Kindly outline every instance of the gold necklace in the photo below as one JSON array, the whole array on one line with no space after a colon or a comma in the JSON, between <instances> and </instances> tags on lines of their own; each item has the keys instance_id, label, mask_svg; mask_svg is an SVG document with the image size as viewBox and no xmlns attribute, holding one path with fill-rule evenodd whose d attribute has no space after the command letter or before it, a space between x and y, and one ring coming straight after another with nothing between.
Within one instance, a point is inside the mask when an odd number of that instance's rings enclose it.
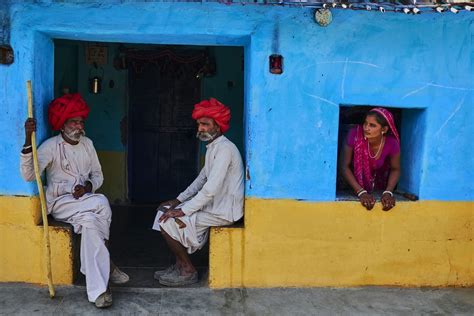
<instances>
[{"instance_id":1,"label":"gold necklace","mask_svg":"<svg viewBox=\"0 0 474 316\"><path fill-rule=\"evenodd\" d=\"M380 143L377 151L375 155L373 156L371 155L370 146L369 142L367 142L368 146L368 152L369 158L375 159L373 158L375 158L379 155L380 151L383 146L384 142L384 136L382 136L382 139Z\"/></svg>"}]
</instances>

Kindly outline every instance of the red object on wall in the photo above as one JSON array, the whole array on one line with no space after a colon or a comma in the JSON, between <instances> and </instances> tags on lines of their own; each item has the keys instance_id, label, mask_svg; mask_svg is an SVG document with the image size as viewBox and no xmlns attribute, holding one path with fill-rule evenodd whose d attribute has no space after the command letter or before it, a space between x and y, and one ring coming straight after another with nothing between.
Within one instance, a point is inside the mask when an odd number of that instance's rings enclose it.
<instances>
[{"instance_id":1,"label":"red object on wall","mask_svg":"<svg viewBox=\"0 0 474 316\"><path fill-rule=\"evenodd\" d=\"M269 69L270 73L275 74L282 74L283 72L283 57L280 55L276 54L272 54L269 58Z\"/></svg>"},{"instance_id":2,"label":"red object on wall","mask_svg":"<svg viewBox=\"0 0 474 316\"><path fill-rule=\"evenodd\" d=\"M8 45L0 45L0 64L9 65L13 63L14 61L14 53L12 47Z\"/></svg>"}]
</instances>

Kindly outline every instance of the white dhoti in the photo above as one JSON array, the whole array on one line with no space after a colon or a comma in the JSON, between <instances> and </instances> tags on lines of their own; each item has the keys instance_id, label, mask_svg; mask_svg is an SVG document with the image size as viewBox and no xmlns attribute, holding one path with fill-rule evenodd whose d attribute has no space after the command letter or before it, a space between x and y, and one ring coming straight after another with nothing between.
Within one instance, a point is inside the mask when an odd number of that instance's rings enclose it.
<instances>
[{"instance_id":1,"label":"white dhoti","mask_svg":"<svg viewBox=\"0 0 474 316\"><path fill-rule=\"evenodd\" d=\"M98 296L107 290L110 272L110 259L109 252L105 245L105 240L109 240L109 231L112 214L110 206L106 197L101 194L86 194L77 200L70 194L62 197L56 200L52 208L51 213L56 220L66 222L72 225L75 233L81 234L81 245L80 254L81 266L80 270L86 277L86 287L89 302L95 302Z\"/></svg>"},{"instance_id":2,"label":"white dhoti","mask_svg":"<svg viewBox=\"0 0 474 316\"><path fill-rule=\"evenodd\" d=\"M165 222L159 222L159 219L164 212L158 210L152 229L159 231L162 229L171 237L180 243L186 248L188 253L191 254L200 249L205 245L208 237L209 228L213 226L221 226L230 225L233 223L207 212L201 211L196 212L189 216L177 217L187 226L181 229L172 217Z\"/></svg>"}]
</instances>

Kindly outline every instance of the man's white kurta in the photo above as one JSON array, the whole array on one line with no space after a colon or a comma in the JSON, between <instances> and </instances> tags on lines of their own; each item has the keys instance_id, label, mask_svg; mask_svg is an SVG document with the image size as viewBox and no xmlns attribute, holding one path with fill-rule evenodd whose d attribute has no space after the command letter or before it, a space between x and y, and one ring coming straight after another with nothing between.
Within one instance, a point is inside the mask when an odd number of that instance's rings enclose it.
<instances>
[{"instance_id":1,"label":"man's white kurta","mask_svg":"<svg viewBox=\"0 0 474 316\"><path fill-rule=\"evenodd\" d=\"M182 211L188 216L199 210L215 215L217 217L231 221L238 221L243 215L244 191L244 171L241 156L236 146L224 136L221 136L206 146L205 164L199 175L188 188L177 197L178 201L185 202L182 207Z\"/></svg>"},{"instance_id":2,"label":"man's white kurta","mask_svg":"<svg viewBox=\"0 0 474 316\"><path fill-rule=\"evenodd\" d=\"M38 149L38 161L40 172L46 169L46 180L47 186L46 190L47 210L55 219L69 223L73 226L76 233L82 234L81 243L81 272L86 275L88 298L92 303L102 293L106 291L110 270L110 262L109 253L103 241L109 238L109 229L111 221L111 210L107 198L101 194L88 193L78 199L74 198L72 194L76 185L84 185L86 181L92 182L92 193L103 184L103 176L100 164L92 142L89 138L83 136L77 145L72 145L66 142L60 134L45 141ZM28 154L21 154L20 161L21 176L27 181L35 180L32 152Z\"/></svg>"},{"instance_id":3,"label":"man's white kurta","mask_svg":"<svg viewBox=\"0 0 474 316\"><path fill-rule=\"evenodd\" d=\"M201 248L206 243L209 226L218 226L229 225L243 217L244 189L244 170L241 156L236 146L224 136L220 136L208 145L205 158L205 164L199 175L185 191L180 194L177 198L182 204L176 208L181 208L186 216L180 218L187 226L181 230L173 220L169 220L165 223L158 223L160 211L155 220L154 229L160 230L160 226L174 239L180 242L191 253Z\"/></svg>"},{"instance_id":4,"label":"man's white kurta","mask_svg":"<svg viewBox=\"0 0 474 316\"><path fill-rule=\"evenodd\" d=\"M74 191L74 187L79 184L83 186L86 180L92 182L93 192L101 186L103 182L103 176L100 164L95 149L91 140L83 136L77 145L72 145L66 142L60 134L43 142L37 151L39 168L41 172L46 169L46 184L47 182L46 196L48 213L51 213L53 205L58 201ZM27 181L35 181L35 174L33 166L33 156L30 152L29 154L21 154L21 173L23 178Z\"/></svg>"}]
</instances>

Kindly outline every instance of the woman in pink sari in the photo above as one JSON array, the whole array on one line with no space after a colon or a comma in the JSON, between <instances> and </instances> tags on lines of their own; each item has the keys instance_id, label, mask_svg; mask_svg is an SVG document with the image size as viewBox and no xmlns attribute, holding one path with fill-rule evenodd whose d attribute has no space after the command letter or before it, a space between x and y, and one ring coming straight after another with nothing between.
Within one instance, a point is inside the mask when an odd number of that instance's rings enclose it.
<instances>
[{"instance_id":1,"label":"woman in pink sari","mask_svg":"<svg viewBox=\"0 0 474 316\"><path fill-rule=\"evenodd\" d=\"M352 188L362 204L367 210L371 210L375 204L375 199L372 194L373 191L383 190L381 201L383 210L387 211L395 206L395 199L393 195L393 191L400 177L400 142L399 135L394 122L393 115L387 110L383 108L374 108L367 113L364 123L350 130L344 147L343 158L343 162L341 166L341 171L345 179Z\"/></svg>"}]
</instances>

